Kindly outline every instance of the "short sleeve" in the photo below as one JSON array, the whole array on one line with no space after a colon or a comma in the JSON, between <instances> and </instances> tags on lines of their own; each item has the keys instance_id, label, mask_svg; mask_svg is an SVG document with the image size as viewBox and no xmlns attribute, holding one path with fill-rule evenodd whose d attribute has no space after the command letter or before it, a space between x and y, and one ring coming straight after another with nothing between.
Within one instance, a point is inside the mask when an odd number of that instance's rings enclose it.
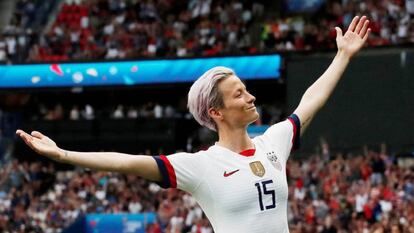
<instances>
[{"instance_id":1,"label":"short sleeve","mask_svg":"<svg viewBox=\"0 0 414 233\"><path fill-rule=\"evenodd\" d=\"M286 152L285 159L287 159L291 151L294 150L299 149L300 145L300 121L297 115L293 114L286 119L286 120L273 125L266 130L263 136L265 141L269 143L274 147L278 149Z\"/></svg>"},{"instance_id":2,"label":"short sleeve","mask_svg":"<svg viewBox=\"0 0 414 233\"><path fill-rule=\"evenodd\" d=\"M162 176L162 181L158 184L164 188L177 188L191 193L195 191L199 184L207 169L207 165L202 163L202 156L199 155L199 153L178 153L167 156L162 155L158 156L153 156L156 161L160 172Z\"/></svg>"}]
</instances>

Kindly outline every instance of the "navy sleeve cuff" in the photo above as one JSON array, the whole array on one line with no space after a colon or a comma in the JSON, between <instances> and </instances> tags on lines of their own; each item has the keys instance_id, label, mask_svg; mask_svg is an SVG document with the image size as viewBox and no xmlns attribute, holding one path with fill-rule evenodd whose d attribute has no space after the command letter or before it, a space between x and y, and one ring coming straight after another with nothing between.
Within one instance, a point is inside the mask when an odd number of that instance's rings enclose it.
<instances>
[{"instance_id":1,"label":"navy sleeve cuff","mask_svg":"<svg viewBox=\"0 0 414 233\"><path fill-rule=\"evenodd\" d=\"M161 156L153 156L157 164L162 177L162 181L160 182L156 182L160 187L165 188L170 188L171 186L170 181L168 176L168 172L166 166L164 162L160 157Z\"/></svg>"},{"instance_id":2,"label":"navy sleeve cuff","mask_svg":"<svg viewBox=\"0 0 414 233\"><path fill-rule=\"evenodd\" d=\"M292 140L292 145L293 143L292 150L296 150L300 148L300 138L301 126L299 117L295 114L293 114L288 117L288 118L291 122L293 125L294 134Z\"/></svg>"}]
</instances>

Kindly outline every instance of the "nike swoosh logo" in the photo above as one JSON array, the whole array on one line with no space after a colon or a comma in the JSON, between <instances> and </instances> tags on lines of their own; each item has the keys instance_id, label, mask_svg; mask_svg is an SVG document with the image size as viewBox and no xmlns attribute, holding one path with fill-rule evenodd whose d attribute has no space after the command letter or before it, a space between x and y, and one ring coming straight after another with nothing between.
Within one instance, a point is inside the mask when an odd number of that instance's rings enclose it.
<instances>
[{"instance_id":1,"label":"nike swoosh logo","mask_svg":"<svg viewBox=\"0 0 414 233\"><path fill-rule=\"evenodd\" d=\"M225 177L226 177L230 176L239 171L239 169L232 171L228 173L225 171L223 175Z\"/></svg>"}]
</instances>

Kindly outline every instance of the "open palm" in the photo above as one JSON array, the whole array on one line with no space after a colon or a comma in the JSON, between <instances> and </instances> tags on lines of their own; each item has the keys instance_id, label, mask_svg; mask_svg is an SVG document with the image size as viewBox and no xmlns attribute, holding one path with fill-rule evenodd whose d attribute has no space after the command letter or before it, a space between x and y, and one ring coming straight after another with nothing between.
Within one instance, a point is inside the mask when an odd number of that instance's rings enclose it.
<instances>
[{"instance_id":1,"label":"open palm","mask_svg":"<svg viewBox=\"0 0 414 233\"><path fill-rule=\"evenodd\" d=\"M370 32L369 25L369 20L367 20L366 16L361 17L354 17L345 34L343 36L342 30L338 27L336 27L337 35L336 39L338 50L344 52L349 55L352 56L362 48L368 37Z\"/></svg>"},{"instance_id":2,"label":"open palm","mask_svg":"<svg viewBox=\"0 0 414 233\"><path fill-rule=\"evenodd\" d=\"M60 149L57 146L55 142L46 136L37 131L33 131L30 135L25 132L22 130L18 130L17 129L16 134L21 137L26 144L32 149L39 154L43 155L55 160L59 160L60 158L60 152L59 154Z\"/></svg>"}]
</instances>

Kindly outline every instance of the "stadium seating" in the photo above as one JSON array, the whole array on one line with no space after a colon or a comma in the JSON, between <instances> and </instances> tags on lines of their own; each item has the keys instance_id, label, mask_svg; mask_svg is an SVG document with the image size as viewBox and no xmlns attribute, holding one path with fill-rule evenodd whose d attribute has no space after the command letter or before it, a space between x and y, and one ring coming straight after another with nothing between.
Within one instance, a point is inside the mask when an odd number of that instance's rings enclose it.
<instances>
[{"instance_id":1,"label":"stadium seating","mask_svg":"<svg viewBox=\"0 0 414 233\"><path fill-rule=\"evenodd\" d=\"M124 1L115 3L111 1L68 1L62 3L55 18L51 18L51 27L40 34L27 35L29 52L22 57L13 52L15 43L6 43L4 50L9 51L3 60L16 61L43 61L54 62L72 60L126 59L148 57L171 57L210 56L228 54L246 54L268 52L327 50L335 48L335 25L346 27L355 14L366 14L371 20L372 34L368 42L368 47L410 44L414 42L413 23L413 10L410 4L399 1L370 1L364 2L344 1L340 3L336 1L328 1L317 13L319 17L314 17L312 13L289 14L282 8L277 12L273 12L278 6L264 7L263 2L237 1L208 1L170 2L158 0L145 2ZM24 25L11 25L21 30L32 29ZM16 40L19 35L12 32L10 39ZM11 33L5 31L6 36Z\"/></svg>"},{"instance_id":2,"label":"stadium seating","mask_svg":"<svg viewBox=\"0 0 414 233\"><path fill-rule=\"evenodd\" d=\"M53 62L155 58L231 55L270 52L288 52L315 51L335 49L335 33L332 29L336 24L346 28L354 14L367 14L371 21L372 35L368 43L369 47L396 46L414 43L414 5L408 1L329 1L316 13L286 13L265 1L236 0L232 1L208 0L175 1L157 0L134 1L130 0L62 1L60 6L55 8L56 16L34 31L28 19L18 20L23 11L42 1L20 0L13 18L0 37L0 60L4 62ZM33 101L23 107L2 101L0 112L0 232L59 232L66 229L82 215L90 213L135 213L152 212L157 214L157 222L147 226L147 233L213 233L208 220L190 195L174 189L164 190L157 185L135 176L93 171L54 163L41 157L31 157L23 150L14 150L14 158L9 155L15 147L14 129L19 125L29 130L34 128L48 132L60 142L68 142L91 149L98 147L89 142L99 138L109 151L126 144L145 144L141 154L157 155L160 150L149 148L150 143L163 145L169 151L183 151L183 146L175 149L173 127L180 130L179 120L189 120L187 114L173 94L166 98L177 103L173 107L159 103L160 114L156 113L155 104L143 99L150 92L117 101L114 92L105 96L94 93L70 95L63 91L60 95L49 92L38 99L36 93L31 96ZM342 147L332 151L324 141L316 151L305 157L292 155L287 166L289 190L288 219L291 233L312 232L324 233L343 232L414 232L414 169L393 151L360 149L350 152ZM273 124L286 116L285 109L257 105L262 117L256 124ZM192 137L182 137L187 151L205 149L209 146L202 143L196 147L192 144L197 136L197 130ZM27 14L39 14L40 10L36 7ZM58 103L61 96L66 96L63 107ZM118 104L128 99L124 107ZM140 134L138 129L147 133Z\"/></svg>"}]
</instances>

